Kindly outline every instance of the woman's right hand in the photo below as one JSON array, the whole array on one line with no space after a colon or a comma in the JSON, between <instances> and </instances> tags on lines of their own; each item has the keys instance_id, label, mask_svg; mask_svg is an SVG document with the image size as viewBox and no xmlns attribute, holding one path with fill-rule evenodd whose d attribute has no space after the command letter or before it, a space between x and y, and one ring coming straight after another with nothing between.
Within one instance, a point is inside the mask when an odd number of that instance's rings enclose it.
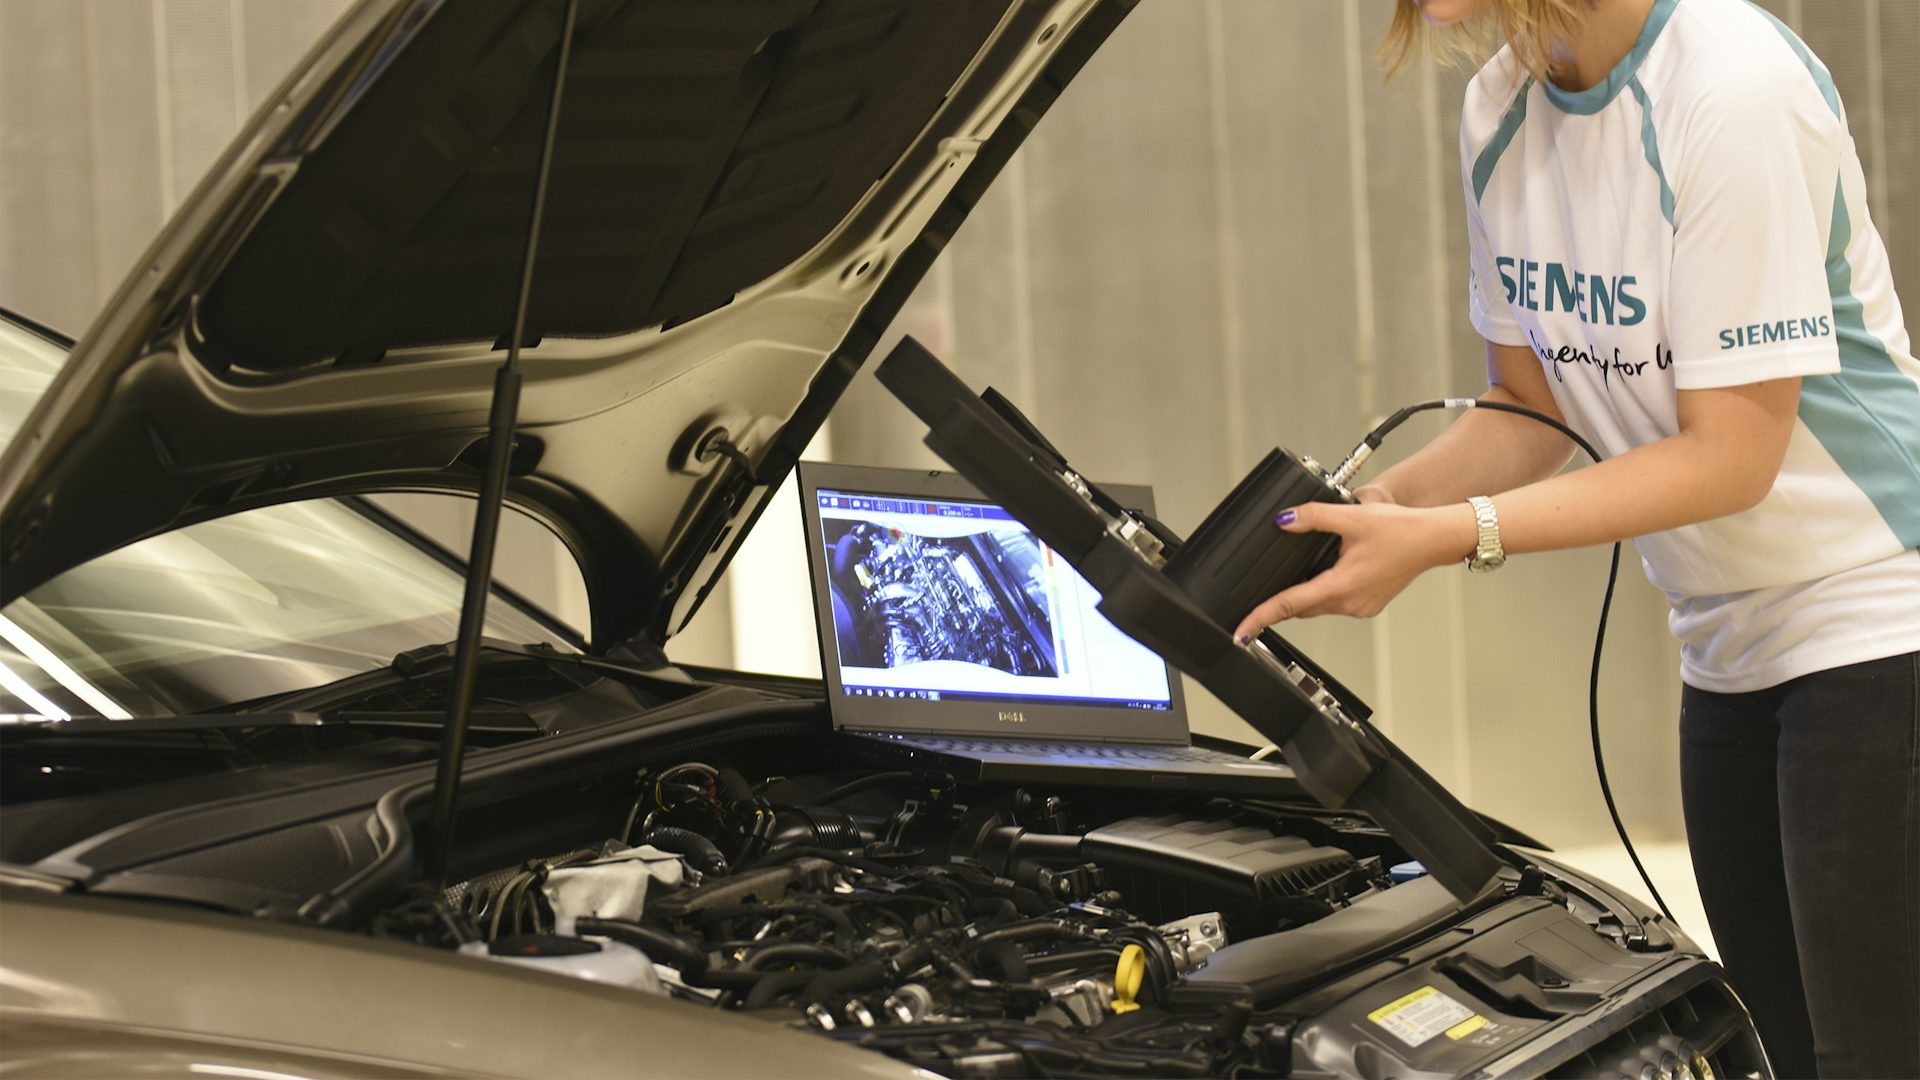
<instances>
[{"instance_id":1,"label":"woman's right hand","mask_svg":"<svg viewBox=\"0 0 1920 1080\"><path fill-rule=\"evenodd\" d=\"M1332 568L1281 591L1255 608L1236 628L1236 638L1243 644L1269 626L1288 619L1333 615L1367 618L1376 615L1425 570L1462 559L1474 549L1478 529L1472 508L1465 502L1434 508L1413 509L1384 502L1372 505L1352 505L1309 501L1278 515L1275 526L1292 533L1323 532L1341 537L1340 554Z\"/></svg>"}]
</instances>

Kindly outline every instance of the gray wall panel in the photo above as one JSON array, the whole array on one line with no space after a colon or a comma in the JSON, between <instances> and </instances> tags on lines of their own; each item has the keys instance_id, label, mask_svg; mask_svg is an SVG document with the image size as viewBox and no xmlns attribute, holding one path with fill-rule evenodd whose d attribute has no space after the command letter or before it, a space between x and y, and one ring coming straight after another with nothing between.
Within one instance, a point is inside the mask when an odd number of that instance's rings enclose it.
<instances>
[{"instance_id":1,"label":"gray wall panel","mask_svg":"<svg viewBox=\"0 0 1920 1080\"><path fill-rule=\"evenodd\" d=\"M1244 359L1236 397L1218 402L1216 414L1236 413L1241 442L1221 472L1188 482L1215 500L1266 452L1278 445L1328 461L1336 461L1363 431L1367 413L1356 373L1372 363L1358 293L1372 286L1362 279L1363 253L1355 241L1367 210L1364 184L1356 184L1353 136L1363 123L1364 106L1348 93L1348 64L1366 59L1346 33L1343 0L1312 0L1289 4L1223 3L1225 112L1234 220ZM1319 619L1288 627L1286 635L1337 671L1363 696L1374 697L1373 629L1348 620ZM1311 51L1286 49L1282 43L1315 41ZM1193 429L1206 431L1211 420L1198 416Z\"/></svg>"},{"instance_id":2,"label":"gray wall panel","mask_svg":"<svg viewBox=\"0 0 1920 1080\"><path fill-rule=\"evenodd\" d=\"M307 0L291 3L286 0L225 0L238 24L242 49L239 76L240 97L251 109L278 85L293 65L312 47L344 5L344 0Z\"/></svg>"},{"instance_id":3,"label":"gray wall panel","mask_svg":"<svg viewBox=\"0 0 1920 1080\"><path fill-rule=\"evenodd\" d=\"M0 304L34 316L76 333L97 307L98 281L90 199L72 194L90 191L93 163L89 116L92 100L85 10L59 0L0 4L0 221L4 221L5 258L0 260Z\"/></svg>"},{"instance_id":4,"label":"gray wall panel","mask_svg":"<svg viewBox=\"0 0 1920 1080\"><path fill-rule=\"evenodd\" d=\"M187 196L238 128L242 113L236 97L237 80L236 45L227 0L159 0L163 33L158 51L161 122L168 155L162 179L176 200Z\"/></svg>"},{"instance_id":5,"label":"gray wall panel","mask_svg":"<svg viewBox=\"0 0 1920 1080\"><path fill-rule=\"evenodd\" d=\"M948 281L953 322L950 355L965 358L966 376L980 386L993 386L1016 399L1031 400L1035 385L1031 301L1031 253L1028 246L1025 201L1027 178L1025 159L1015 159L971 213L964 228L949 245L942 266Z\"/></svg>"},{"instance_id":6,"label":"gray wall panel","mask_svg":"<svg viewBox=\"0 0 1920 1080\"><path fill-rule=\"evenodd\" d=\"M1909 332L1920 309L1920 86L1915 85L1914 74L1920 71L1920 0L1879 0L1878 44L1885 154L1883 168L1868 179L1877 184L1881 197L1871 209L1888 248L1895 281L1906 304Z\"/></svg>"},{"instance_id":7,"label":"gray wall panel","mask_svg":"<svg viewBox=\"0 0 1920 1080\"><path fill-rule=\"evenodd\" d=\"M1215 246L1215 209L1205 164L1211 151L1206 126L1195 122L1207 109L1206 83L1193 77L1205 54L1200 5L1149 6L1087 66L1025 151L1031 270L1035 416L1045 426L1058 417L1078 429L1065 447L1089 473L1149 481L1161 489L1160 506L1169 519L1190 527L1208 507L1208 497L1181 480L1229 468L1213 417L1220 405L1220 327L1216 315L1221 273Z\"/></svg>"},{"instance_id":8,"label":"gray wall panel","mask_svg":"<svg viewBox=\"0 0 1920 1080\"><path fill-rule=\"evenodd\" d=\"M97 5L85 5L89 85L86 131L73 134L87 138L91 147L91 244L95 259L95 294L104 300L120 284L172 208L154 181L159 174L161 157L160 128L155 103L155 51L153 45L153 5L145 3L124 3L105 9Z\"/></svg>"}]
</instances>

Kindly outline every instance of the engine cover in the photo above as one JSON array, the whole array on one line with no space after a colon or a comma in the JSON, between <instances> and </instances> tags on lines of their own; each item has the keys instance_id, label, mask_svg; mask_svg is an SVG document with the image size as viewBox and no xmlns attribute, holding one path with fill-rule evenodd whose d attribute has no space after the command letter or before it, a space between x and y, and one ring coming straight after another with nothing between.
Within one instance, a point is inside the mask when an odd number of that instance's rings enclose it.
<instances>
[{"instance_id":1,"label":"engine cover","mask_svg":"<svg viewBox=\"0 0 1920 1080\"><path fill-rule=\"evenodd\" d=\"M1353 855L1341 849L1316 845L1297 836L1277 835L1264 828L1219 820L1193 820L1175 814L1125 819L1085 834L1079 856L1106 868L1110 883L1127 897L1131 907L1149 918L1168 919L1198 910L1247 911L1276 901L1311 896L1345 875L1356 864Z\"/></svg>"}]
</instances>

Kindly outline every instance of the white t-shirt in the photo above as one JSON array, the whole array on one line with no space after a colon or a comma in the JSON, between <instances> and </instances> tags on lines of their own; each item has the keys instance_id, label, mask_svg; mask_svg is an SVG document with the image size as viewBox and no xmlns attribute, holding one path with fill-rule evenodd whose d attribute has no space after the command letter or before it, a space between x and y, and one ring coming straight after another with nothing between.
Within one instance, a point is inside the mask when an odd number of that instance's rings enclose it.
<instances>
[{"instance_id":1,"label":"white t-shirt","mask_svg":"<svg viewBox=\"0 0 1920 1080\"><path fill-rule=\"evenodd\" d=\"M1461 139L1471 253L1470 320L1492 342L1533 347L1567 421L1608 457L1678 433L1676 393L1801 375L1799 414L1781 471L1766 499L1744 512L1635 540L1648 576L1672 601L1671 627L1682 643L1684 680L1722 693L1760 689L1809 672L1920 649L1920 378L1880 237L1868 218L1862 170L1830 74L1789 29L1747 0L1657 0L1633 51L1598 86L1576 93L1529 79L1505 49L1474 77L1463 108Z\"/></svg>"}]
</instances>

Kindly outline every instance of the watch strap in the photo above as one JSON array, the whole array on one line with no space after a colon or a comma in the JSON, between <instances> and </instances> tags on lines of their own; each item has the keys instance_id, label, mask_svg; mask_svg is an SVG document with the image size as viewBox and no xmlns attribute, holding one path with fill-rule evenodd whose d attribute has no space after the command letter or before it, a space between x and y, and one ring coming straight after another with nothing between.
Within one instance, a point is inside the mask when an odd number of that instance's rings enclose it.
<instances>
[{"instance_id":1,"label":"watch strap","mask_svg":"<svg viewBox=\"0 0 1920 1080\"><path fill-rule=\"evenodd\" d=\"M1487 496L1472 496L1467 501L1474 511L1478 531L1476 547L1465 563L1470 571L1489 572L1504 564L1506 557L1500 538L1498 520L1492 499Z\"/></svg>"}]
</instances>

